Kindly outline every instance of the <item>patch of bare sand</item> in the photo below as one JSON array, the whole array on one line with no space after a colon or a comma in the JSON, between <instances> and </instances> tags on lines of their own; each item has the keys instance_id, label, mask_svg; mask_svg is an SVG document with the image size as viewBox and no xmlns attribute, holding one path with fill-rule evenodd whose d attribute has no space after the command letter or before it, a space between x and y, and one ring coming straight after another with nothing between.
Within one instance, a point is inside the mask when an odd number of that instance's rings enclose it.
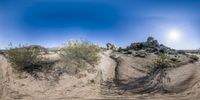
<instances>
[{"instance_id":1,"label":"patch of bare sand","mask_svg":"<svg viewBox=\"0 0 200 100\"><path fill-rule=\"evenodd\" d=\"M116 62L112 59L110 57L111 52L113 51L109 50L108 51L101 53L100 56L101 57L98 68L99 68L102 74L102 78L104 82L105 81L114 80L115 76L115 72Z\"/></svg>"}]
</instances>

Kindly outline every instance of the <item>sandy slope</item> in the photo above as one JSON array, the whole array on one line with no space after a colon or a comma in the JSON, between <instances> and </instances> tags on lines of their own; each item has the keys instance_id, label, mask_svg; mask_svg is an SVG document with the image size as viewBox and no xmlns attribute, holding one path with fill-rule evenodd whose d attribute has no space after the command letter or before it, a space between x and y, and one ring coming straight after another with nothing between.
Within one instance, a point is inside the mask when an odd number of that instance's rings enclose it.
<instances>
[{"instance_id":1,"label":"sandy slope","mask_svg":"<svg viewBox=\"0 0 200 100\"><path fill-rule=\"evenodd\" d=\"M179 99L184 99L188 100L189 99L193 100L197 99L198 100L200 97L200 61L196 62L197 63L192 63L178 67L178 68L168 70L167 73L169 77L169 82L167 82L163 85L165 85L165 89L169 91L169 93L163 94L162 95L158 93L153 95L148 93L144 93L144 92L154 88L149 85L146 85L151 87L147 88L149 87L146 88L146 91L144 86L146 84L144 83L139 83L142 82L147 82L145 81L139 81L138 83L135 81L139 79L137 78L143 77L141 72L142 71L138 70L142 66L138 67L135 67L132 69L131 70L129 66L136 66L137 64L136 62L132 63L131 61L137 60L134 57L134 60L128 61L128 58L126 57L121 56L121 62L123 62L118 65L120 71L118 72L122 71L123 69L123 73L121 72L122 75L119 76L126 76L128 75L135 78L131 79L124 77L121 79L129 79L128 82L130 84L125 84L125 87L124 85L116 86L111 87L111 89L104 92L109 92L105 94L111 94L113 95L108 97L115 97L128 98L126 97L133 98L138 98L136 99L143 98L155 100L160 100L167 99L165 100L172 99ZM136 93L142 89L143 92ZM120 91L116 91L117 89L121 89L121 93ZM143 60L143 63L147 63L148 62ZM142 85L140 84L144 84L144 85Z\"/></svg>"},{"instance_id":2,"label":"sandy slope","mask_svg":"<svg viewBox=\"0 0 200 100\"><path fill-rule=\"evenodd\" d=\"M90 81L97 77L97 71L94 73L89 73L86 71L82 72L75 76L65 75L62 76L58 82L54 82L43 80L36 80L32 78L32 77L25 74L20 77L15 73L13 73L11 68L9 64L3 56L0 56L1 61L0 66L0 76L4 75L2 76L0 80L1 83L0 86L1 91L0 92L2 100L13 99L25 99L23 100L31 99L35 99L54 98L65 98L84 97L90 98L93 97L98 97L99 88L99 84L91 83Z\"/></svg>"},{"instance_id":3,"label":"sandy slope","mask_svg":"<svg viewBox=\"0 0 200 100\"><path fill-rule=\"evenodd\" d=\"M107 51L105 52L101 54L100 53L101 58L100 62L98 63L100 63L98 67L101 71L102 73L103 82L104 81L106 81L113 80L115 76L115 70L116 64L114 60L109 57L109 56L112 51Z\"/></svg>"},{"instance_id":4,"label":"sandy slope","mask_svg":"<svg viewBox=\"0 0 200 100\"><path fill-rule=\"evenodd\" d=\"M99 65L96 67L95 72L91 73L84 71L75 76L71 76L66 74L62 76L58 82L54 82L43 80L36 80L26 74L21 75L24 77L18 77L17 73L12 72L12 69L9 64L4 57L0 55L0 92L1 100L19 99L30 100L57 99L64 99L62 100L71 99L79 99L84 98L89 99L100 99L104 98L111 99L111 98L118 99L139 99L158 100L162 100L183 99L188 100L186 99L194 100L200 98L200 62L193 64L188 64L172 70L168 72L170 77L171 77L171 81L168 85L169 89L171 89L175 93L167 94L154 94L156 95L148 94L132 94L128 92L121 94L113 94L115 95L110 94L102 95L102 89L105 89L99 84L103 81L113 80L115 76L115 70L116 64L114 60L109 57L111 51L107 51L101 54L101 59ZM95 80L95 83L91 82L91 80ZM137 73L138 73L136 69L135 70L131 69ZM126 70L128 69L123 69Z\"/></svg>"}]
</instances>

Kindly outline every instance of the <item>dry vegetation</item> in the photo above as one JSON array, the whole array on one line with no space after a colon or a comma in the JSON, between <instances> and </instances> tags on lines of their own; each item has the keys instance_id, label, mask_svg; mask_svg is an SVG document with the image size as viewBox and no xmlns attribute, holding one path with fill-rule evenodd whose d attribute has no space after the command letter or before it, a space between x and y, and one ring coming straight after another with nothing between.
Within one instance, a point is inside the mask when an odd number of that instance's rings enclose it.
<instances>
[{"instance_id":1,"label":"dry vegetation","mask_svg":"<svg viewBox=\"0 0 200 100\"><path fill-rule=\"evenodd\" d=\"M62 48L61 49L59 54L61 58L61 60L65 65L67 69L73 69L77 71L75 72L71 72L75 74L81 69L84 69L89 66L88 65L88 64L93 66L98 63L99 57L99 52L100 50L98 46L91 43L87 41L69 41L69 43ZM69 70L66 72L70 73Z\"/></svg>"},{"instance_id":2,"label":"dry vegetation","mask_svg":"<svg viewBox=\"0 0 200 100\"><path fill-rule=\"evenodd\" d=\"M98 56L99 51L99 47L89 42L83 41L77 42L79 41L70 41L67 45L62 48L61 49L59 53L60 57L59 61L52 61L48 59L44 60L45 58L41 55L41 50L36 48L32 48L28 46L21 46L8 49L6 53L6 56L11 64L14 70L20 73L24 72L28 73L36 78L39 78L41 75L38 74L49 74L44 76L49 76L49 75L58 77L59 76L64 73L71 74L76 74L82 69L86 68L88 65L93 66L98 63L99 58L99 54Z\"/></svg>"},{"instance_id":3,"label":"dry vegetation","mask_svg":"<svg viewBox=\"0 0 200 100\"><path fill-rule=\"evenodd\" d=\"M154 61L154 67L158 68L162 68L162 69L166 68L170 68L175 67L175 65L173 61L172 61L168 55L164 54L160 54Z\"/></svg>"},{"instance_id":4,"label":"dry vegetation","mask_svg":"<svg viewBox=\"0 0 200 100\"><path fill-rule=\"evenodd\" d=\"M28 71L30 69L34 69L34 66L33 65L37 64L37 58L39 54L39 51L38 50L24 47L14 47L16 48L11 48L7 51L7 55L6 56L11 64L12 64L13 68L17 71Z\"/></svg>"},{"instance_id":5,"label":"dry vegetation","mask_svg":"<svg viewBox=\"0 0 200 100\"><path fill-rule=\"evenodd\" d=\"M87 41L69 41L69 43L61 49L61 53L60 54L62 58L62 59L66 61L66 63L71 62L68 60L74 61L74 63L79 64L77 63L82 63L83 61L83 60L92 65L98 64L97 63L99 59L99 55L98 54L100 50L98 46L91 43Z\"/></svg>"},{"instance_id":6,"label":"dry vegetation","mask_svg":"<svg viewBox=\"0 0 200 100\"><path fill-rule=\"evenodd\" d=\"M8 50L6 52L6 57L11 64L14 70L12 71L17 72L20 74L24 72L27 73L28 73L32 76L37 79L39 79L41 78L40 73L41 73L45 74L49 72L49 70L51 70L54 63L54 62L47 61L43 61L43 59L42 59L40 54L41 54L40 50L36 48L32 48L28 46L21 46L17 47L12 48L14 47L12 47Z\"/></svg>"},{"instance_id":7,"label":"dry vegetation","mask_svg":"<svg viewBox=\"0 0 200 100\"><path fill-rule=\"evenodd\" d=\"M190 62L193 63L199 60L199 57L195 55L190 55L189 58L190 58Z\"/></svg>"}]
</instances>

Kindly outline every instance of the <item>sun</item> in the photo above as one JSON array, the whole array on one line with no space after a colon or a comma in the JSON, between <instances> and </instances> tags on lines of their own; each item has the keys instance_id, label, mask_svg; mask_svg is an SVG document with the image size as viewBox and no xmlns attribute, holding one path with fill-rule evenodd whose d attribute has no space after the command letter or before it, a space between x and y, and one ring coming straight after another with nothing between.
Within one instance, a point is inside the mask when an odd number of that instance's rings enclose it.
<instances>
[{"instance_id":1,"label":"sun","mask_svg":"<svg viewBox=\"0 0 200 100\"><path fill-rule=\"evenodd\" d=\"M181 35L180 31L176 30L171 30L168 34L168 36L167 36L170 41L179 41L181 37Z\"/></svg>"}]
</instances>

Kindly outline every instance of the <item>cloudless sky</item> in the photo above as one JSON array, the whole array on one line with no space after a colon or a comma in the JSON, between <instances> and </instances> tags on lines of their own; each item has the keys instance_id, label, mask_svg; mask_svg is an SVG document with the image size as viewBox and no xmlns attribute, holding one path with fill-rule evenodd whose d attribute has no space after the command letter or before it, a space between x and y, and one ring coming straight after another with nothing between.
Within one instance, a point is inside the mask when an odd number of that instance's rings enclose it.
<instances>
[{"instance_id":1,"label":"cloudless sky","mask_svg":"<svg viewBox=\"0 0 200 100\"><path fill-rule=\"evenodd\" d=\"M71 39L85 39L103 46L108 42L114 43L118 46L126 47L133 42L145 41L148 36L152 36L156 38L159 42L168 46L177 49L195 49L200 48L200 0L0 0L0 48L6 48L11 41L14 45L23 44L37 44L42 45L48 47L54 47L61 46L65 43ZM174 31L179 32L179 39L173 40L169 39L169 34Z\"/></svg>"}]
</instances>

